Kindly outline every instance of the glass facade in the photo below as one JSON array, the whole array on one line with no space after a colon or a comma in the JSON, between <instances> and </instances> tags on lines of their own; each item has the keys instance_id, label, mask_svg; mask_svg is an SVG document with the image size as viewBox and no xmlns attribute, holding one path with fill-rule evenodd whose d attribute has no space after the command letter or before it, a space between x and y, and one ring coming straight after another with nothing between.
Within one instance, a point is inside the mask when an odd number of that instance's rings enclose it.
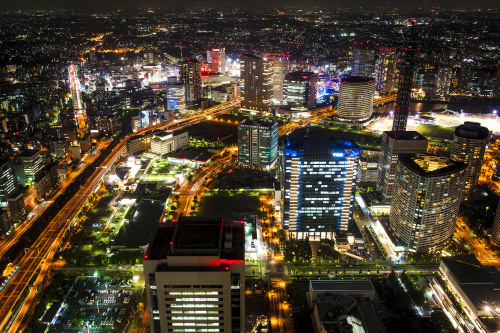
<instances>
[{"instance_id":1,"label":"glass facade","mask_svg":"<svg viewBox=\"0 0 500 333\"><path fill-rule=\"evenodd\" d=\"M307 237L311 240L332 237L334 231L346 231L352 218L352 209L355 191L355 182L357 174L359 154L359 147L354 143L347 140L340 140L331 144L320 144L308 143L302 140L287 141L284 149L285 185L284 218L284 227L288 228L292 237L302 239Z\"/></svg>"},{"instance_id":2,"label":"glass facade","mask_svg":"<svg viewBox=\"0 0 500 333\"><path fill-rule=\"evenodd\" d=\"M244 166L263 169L269 169L273 167L276 161L278 154L278 140L279 136L278 131L279 127L277 122L258 119L258 120L247 119L242 121L238 129L238 153L239 163Z\"/></svg>"}]
</instances>

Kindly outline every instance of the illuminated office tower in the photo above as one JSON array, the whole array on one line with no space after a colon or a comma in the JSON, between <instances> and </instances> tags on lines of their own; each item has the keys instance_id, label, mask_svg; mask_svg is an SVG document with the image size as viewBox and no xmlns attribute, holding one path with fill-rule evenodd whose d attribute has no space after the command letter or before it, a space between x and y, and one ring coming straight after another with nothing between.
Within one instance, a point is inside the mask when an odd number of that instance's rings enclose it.
<instances>
[{"instance_id":1,"label":"illuminated office tower","mask_svg":"<svg viewBox=\"0 0 500 333\"><path fill-rule=\"evenodd\" d=\"M245 332L245 273L244 254L245 238L244 223L227 223L220 218L204 217L182 217L175 223L170 223L158 229L145 254L143 264L146 295L151 333L186 332Z\"/></svg>"},{"instance_id":2,"label":"illuminated office tower","mask_svg":"<svg viewBox=\"0 0 500 333\"><path fill-rule=\"evenodd\" d=\"M18 158L19 162L22 166L23 172L21 179L22 182L29 181L33 181L38 173L44 168L43 159L40 150L36 149L29 149L20 154Z\"/></svg>"},{"instance_id":3,"label":"illuminated office tower","mask_svg":"<svg viewBox=\"0 0 500 333\"><path fill-rule=\"evenodd\" d=\"M7 198L11 195L18 190L18 183L14 171L14 167L11 159L6 158L2 158L0 161L0 205L7 205Z\"/></svg>"},{"instance_id":4,"label":"illuminated office tower","mask_svg":"<svg viewBox=\"0 0 500 333\"><path fill-rule=\"evenodd\" d=\"M340 139L334 141L320 132L315 128L303 128L294 132L286 142L284 149L285 189L284 208L284 228L289 230L291 238L317 240L334 237L334 233L341 233L346 232L352 220L352 211L355 189L359 156L359 147L351 141Z\"/></svg>"},{"instance_id":5,"label":"illuminated office tower","mask_svg":"<svg viewBox=\"0 0 500 333\"><path fill-rule=\"evenodd\" d=\"M381 47L383 48L380 48L376 71L377 71L376 76L377 81L376 86L377 91L384 93L390 93L394 91L396 87L396 67L397 61L396 48Z\"/></svg>"},{"instance_id":6,"label":"illuminated office tower","mask_svg":"<svg viewBox=\"0 0 500 333\"><path fill-rule=\"evenodd\" d=\"M352 70L351 72L353 76L373 77L375 73L375 52L369 43L356 43L353 48L353 57Z\"/></svg>"},{"instance_id":7,"label":"illuminated office tower","mask_svg":"<svg viewBox=\"0 0 500 333\"><path fill-rule=\"evenodd\" d=\"M18 192L14 192L11 196L7 198L8 206L12 222L21 222L25 220L27 216L27 213L25 205L24 198L23 194L19 191Z\"/></svg>"},{"instance_id":8,"label":"illuminated office tower","mask_svg":"<svg viewBox=\"0 0 500 333\"><path fill-rule=\"evenodd\" d=\"M269 170L275 165L278 155L278 150L279 126L278 122L262 119L247 119L242 120L238 128L238 155L239 163L243 166Z\"/></svg>"},{"instance_id":9,"label":"illuminated office tower","mask_svg":"<svg viewBox=\"0 0 500 333\"><path fill-rule=\"evenodd\" d=\"M392 199L394 191L394 183L396 168L398 161L398 155L401 154L425 153L427 150L428 140L416 131L407 131L401 132L387 131L383 133L382 140L381 154L378 165L377 191L386 203L390 203Z\"/></svg>"},{"instance_id":10,"label":"illuminated office tower","mask_svg":"<svg viewBox=\"0 0 500 333\"><path fill-rule=\"evenodd\" d=\"M392 131L397 132L402 132L406 131L407 122L410 106L410 101L412 84L417 62L418 48L414 45L408 45L400 56L397 67L399 72L398 81L398 87Z\"/></svg>"},{"instance_id":11,"label":"illuminated office tower","mask_svg":"<svg viewBox=\"0 0 500 333\"><path fill-rule=\"evenodd\" d=\"M248 54L242 54L240 57L240 65L242 85L241 86L241 106L243 109L263 111L268 111L271 101L271 95L272 85L271 81L272 77L269 62L259 57Z\"/></svg>"},{"instance_id":12,"label":"illuminated office tower","mask_svg":"<svg viewBox=\"0 0 500 333\"><path fill-rule=\"evenodd\" d=\"M437 75L436 90L436 95L441 98L446 99L449 95L452 77L452 69L449 67L439 67Z\"/></svg>"},{"instance_id":13,"label":"illuminated office tower","mask_svg":"<svg viewBox=\"0 0 500 333\"><path fill-rule=\"evenodd\" d=\"M271 75L272 92L271 96L272 104L282 104L284 100L284 83L285 77L289 70L289 64L288 57L284 54L267 54L264 58L268 61L270 65Z\"/></svg>"},{"instance_id":14,"label":"illuminated office tower","mask_svg":"<svg viewBox=\"0 0 500 333\"><path fill-rule=\"evenodd\" d=\"M465 163L467 166L465 173L464 192L464 200L468 199L470 194L477 184L481 171L482 163L486 147L489 142L489 132L487 128L483 127L478 123L472 122L466 122L462 125L458 126L455 130L450 156L451 160Z\"/></svg>"},{"instance_id":15,"label":"illuminated office tower","mask_svg":"<svg viewBox=\"0 0 500 333\"><path fill-rule=\"evenodd\" d=\"M396 169L395 189L390 214L390 226L395 236L400 239L410 252L420 252L437 250L448 245L453 235L460 205L462 198L463 178L466 167L465 163L450 161L446 158L424 154L400 154Z\"/></svg>"},{"instance_id":16,"label":"illuminated office tower","mask_svg":"<svg viewBox=\"0 0 500 333\"><path fill-rule=\"evenodd\" d=\"M201 76L201 64L195 59L190 59L185 61L180 62L179 68L180 78L180 83L184 85L185 91L185 102L188 109L193 109L197 107L202 97Z\"/></svg>"},{"instance_id":17,"label":"illuminated office tower","mask_svg":"<svg viewBox=\"0 0 500 333\"><path fill-rule=\"evenodd\" d=\"M375 88L375 82L372 78L352 76L342 79L340 83L337 111L338 118L341 120L354 122L367 120L371 117L373 110L373 103Z\"/></svg>"},{"instance_id":18,"label":"illuminated office tower","mask_svg":"<svg viewBox=\"0 0 500 333\"><path fill-rule=\"evenodd\" d=\"M178 82L176 77L168 77L166 86L167 100L167 110L172 110L177 113L185 113L186 109L185 90L184 85Z\"/></svg>"},{"instance_id":19,"label":"illuminated office tower","mask_svg":"<svg viewBox=\"0 0 500 333\"><path fill-rule=\"evenodd\" d=\"M459 74L458 79L458 90L460 94L465 95L472 95L474 91L474 86L473 82L474 72L476 64L474 59L468 58L464 58L460 66Z\"/></svg>"},{"instance_id":20,"label":"illuminated office tower","mask_svg":"<svg viewBox=\"0 0 500 333\"><path fill-rule=\"evenodd\" d=\"M286 75L284 83L285 89L285 104L291 108L304 109L313 109L316 104L316 85L318 77L317 73L307 72L294 72Z\"/></svg>"},{"instance_id":21,"label":"illuminated office tower","mask_svg":"<svg viewBox=\"0 0 500 333\"><path fill-rule=\"evenodd\" d=\"M225 48L216 48L211 50L207 51L207 61L211 66L211 70L215 72L221 73L225 73L226 71L225 52Z\"/></svg>"}]
</instances>

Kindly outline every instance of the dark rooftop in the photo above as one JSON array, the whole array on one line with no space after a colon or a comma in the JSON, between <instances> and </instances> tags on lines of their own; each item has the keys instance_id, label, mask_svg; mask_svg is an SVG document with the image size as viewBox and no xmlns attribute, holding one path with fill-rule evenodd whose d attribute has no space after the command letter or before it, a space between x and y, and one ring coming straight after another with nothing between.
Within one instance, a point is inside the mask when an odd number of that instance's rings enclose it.
<instances>
[{"instance_id":1,"label":"dark rooftop","mask_svg":"<svg viewBox=\"0 0 500 333\"><path fill-rule=\"evenodd\" d=\"M21 155L20 153L19 157L31 157L33 156L38 152L40 151L37 149L27 149L29 150L25 150Z\"/></svg>"},{"instance_id":2,"label":"dark rooftop","mask_svg":"<svg viewBox=\"0 0 500 333\"><path fill-rule=\"evenodd\" d=\"M462 125L458 126L455 130L455 136L471 139L473 139L482 140L487 138L489 134L489 130L485 127L481 126L480 123L474 122L466 122Z\"/></svg>"},{"instance_id":3,"label":"dark rooftop","mask_svg":"<svg viewBox=\"0 0 500 333\"><path fill-rule=\"evenodd\" d=\"M358 84L369 83L373 81L373 78L368 77L356 76L348 76L350 77L346 77L341 80L341 83L354 84Z\"/></svg>"},{"instance_id":4,"label":"dark rooftop","mask_svg":"<svg viewBox=\"0 0 500 333\"><path fill-rule=\"evenodd\" d=\"M275 126L278 126L278 122L270 120L264 119L259 119L247 118L243 120L242 120L240 124L240 126L255 126L271 128Z\"/></svg>"},{"instance_id":5,"label":"dark rooftop","mask_svg":"<svg viewBox=\"0 0 500 333\"><path fill-rule=\"evenodd\" d=\"M419 133L415 131L409 131L399 132L391 131L387 131L383 133L385 133L391 138L395 140L427 140L424 136Z\"/></svg>"}]
</instances>

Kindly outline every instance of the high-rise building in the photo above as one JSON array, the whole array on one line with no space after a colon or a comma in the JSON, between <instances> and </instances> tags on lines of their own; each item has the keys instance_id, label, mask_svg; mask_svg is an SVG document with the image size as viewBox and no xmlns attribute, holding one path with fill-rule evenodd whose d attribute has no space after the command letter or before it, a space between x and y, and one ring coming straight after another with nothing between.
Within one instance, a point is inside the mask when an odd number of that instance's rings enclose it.
<instances>
[{"instance_id":1,"label":"high-rise building","mask_svg":"<svg viewBox=\"0 0 500 333\"><path fill-rule=\"evenodd\" d=\"M250 54L242 54L240 57L240 64L242 84L241 99L241 107L245 109L263 111L267 111L271 103L272 79L269 62L268 62L261 58Z\"/></svg>"},{"instance_id":2,"label":"high-rise building","mask_svg":"<svg viewBox=\"0 0 500 333\"><path fill-rule=\"evenodd\" d=\"M490 138L488 129L475 122L466 122L462 125L458 126L455 130L450 156L451 160L465 163L467 166L465 173L464 184L464 199L467 200L473 189L477 185L481 170L482 163L485 152L485 150Z\"/></svg>"},{"instance_id":3,"label":"high-rise building","mask_svg":"<svg viewBox=\"0 0 500 333\"><path fill-rule=\"evenodd\" d=\"M448 98L450 92L450 88L452 77L452 68L448 67L439 67L437 74L436 91L436 95L441 98L444 99Z\"/></svg>"},{"instance_id":4,"label":"high-rise building","mask_svg":"<svg viewBox=\"0 0 500 333\"><path fill-rule=\"evenodd\" d=\"M156 333L181 332L245 332L245 271L244 258L245 238L244 223L227 223L220 218L200 217L183 217L176 222L158 229L146 252L143 262L146 294L151 332Z\"/></svg>"},{"instance_id":5,"label":"high-rise building","mask_svg":"<svg viewBox=\"0 0 500 333\"><path fill-rule=\"evenodd\" d=\"M376 76L377 80L376 87L377 91L384 93L390 93L394 91L396 87L396 73L397 57L396 48L382 47L379 52L379 56L377 64L377 71Z\"/></svg>"},{"instance_id":6,"label":"high-rise building","mask_svg":"<svg viewBox=\"0 0 500 333\"><path fill-rule=\"evenodd\" d=\"M316 106L316 84L318 77L317 73L307 72L294 72L286 75L284 83L285 89L285 104L291 108L312 109Z\"/></svg>"},{"instance_id":7,"label":"high-rise building","mask_svg":"<svg viewBox=\"0 0 500 333\"><path fill-rule=\"evenodd\" d=\"M178 82L176 77L168 77L166 86L167 102L167 110L173 110L174 112L183 114L186 110L186 100L185 89L184 85Z\"/></svg>"},{"instance_id":8,"label":"high-rise building","mask_svg":"<svg viewBox=\"0 0 500 333\"><path fill-rule=\"evenodd\" d=\"M33 181L38 173L43 169L44 165L42 156L40 150L36 149L29 149L20 154L18 158L19 163L22 165L23 173L21 176L21 182L29 181Z\"/></svg>"},{"instance_id":9,"label":"high-rise building","mask_svg":"<svg viewBox=\"0 0 500 333\"><path fill-rule=\"evenodd\" d=\"M179 69L180 79L180 83L184 85L185 91L185 102L188 109L193 109L197 107L202 97L201 74L201 64L195 59L190 59L185 61L180 62Z\"/></svg>"},{"instance_id":10,"label":"high-rise building","mask_svg":"<svg viewBox=\"0 0 500 333\"><path fill-rule=\"evenodd\" d=\"M270 169L274 166L278 156L278 149L279 127L278 122L261 119L244 119L240 124L238 128L238 155L239 163L244 166L262 169Z\"/></svg>"},{"instance_id":11,"label":"high-rise building","mask_svg":"<svg viewBox=\"0 0 500 333\"><path fill-rule=\"evenodd\" d=\"M494 245L499 246L500 246L500 201L499 199L497 206L492 229L491 241Z\"/></svg>"},{"instance_id":12,"label":"high-rise building","mask_svg":"<svg viewBox=\"0 0 500 333\"><path fill-rule=\"evenodd\" d=\"M498 60L497 71L497 77L496 82L495 91L494 93L497 99L500 99L500 59Z\"/></svg>"},{"instance_id":13,"label":"high-rise building","mask_svg":"<svg viewBox=\"0 0 500 333\"><path fill-rule=\"evenodd\" d=\"M8 197L18 190L18 183L14 172L14 168L12 160L7 158L2 158L0 161L0 205L6 205Z\"/></svg>"},{"instance_id":14,"label":"high-rise building","mask_svg":"<svg viewBox=\"0 0 500 333\"><path fill-rule=\"evenodd\" d=\"M289 70L289 62L288 57L284 54L268 54L263 58L268 61L270 65L271 77L272 91L271 96L272 104L282 104L284 100L284 83L285 77Z\"/></svg>"},{"instance_id":15,"label":"high-rise building","mask_svg":"<svg viewBox=\"0 0 500 333\"><path fill-rule=\"evenodd\" d=\"M436 250L448 245L453 235L460 204L462 199L463 179L466 166L464 163L451 161L441 157L424 154L413 155L409 154L400 154L396 168L395 187L390 216L390 226L395 236L399 238L410 252L419 252Z\"/></svg>"},{"instance_id":16,"label":"high-rise building","mask_svg":"<svg viewBox=\"0 0 500 333\"><path fill-rule=\"evenodd\" d=\"M474 91L474 85L473 80L476 63L475 63L474 59L470 58L464 58L462 62L461 62L458 79L458 92L463 95L472 95Z\"/></svg>"},{"instance_id":17,"label":"high-rise building","mask_svg":"<svg viewBox=\"0 0 500 333\"><path fill-rule=\"evenodd\" d=\"M369 45L371 44L364 42L366 43L356 43L353 48L353 57L352 70L351 72L353 76L373 77L375 74L375 50Z\"/></svg>"},{"instance_id":18,"label":"high-rise building","mask_svg":"<svg viewBox=\"0 0 500 333\"><path fill-rule=\"evenodd\" d=\"M214 48L211 50L207 51L207 60L210 65L212 71L220 73L225 73L226 71L225 54L225 48Z\"/></svg>"},{"instance_id":19,"label":"high-rise building","mask_svg":"<svg viewBox=\"0 0 500 333\"><path fill-rule=\"evenodd\" d=\"M403 154L426 153L428 144L428 140L416 131L408 131L400 132L388 131L383 133L380 159L378 165L377 193L378 191L386 203L390 203L392 199L394 191L394 183L396 168L398 161L398 155Z\"/></svg>"},{"instance_id":20,"label":"high-rise building","mask_svg":"<svg viewBox=\"0 0 500 333\"><path fill-rule=\"evenodd\" d=\"M7 209L5 208L0 208L0 235L3 235L8 232L11 226Z\"/></svg>"},{"instance_id":21,"label":"high-rise building","mask_svg":"<svg viewBox=\"0 0 500 333\"><path fill-rule=\"evenodd\" d=\"M354 200L359 154L359 148L353 141L340 139L333 141L326 135L316 128L304 128L296 131L286 141L283 152L285 176L284 197L284 228L289 230L291 238L317 240L328 238L333 238L336 232L345 233L352 220L352 209Z\"/></svg>"},{"instance_id":22,"label":"high-rise building","mask_svg":"<svg viewBox=\"0 0 500 333\"><path fill-rule=\"evenodd\" d=\"M11 216L11 220L14 222L21 222L25 220L27 216L27 212L25 207L24 198L23 194L19 191L14 193L9 197L7 198L8 206Z\"/></svg>"},{"instance_id":23,"label":"high-rise building","mask_svg":"<svg viewBox=\"0 0 500 333\"><path fill-rule=\"evenodd\" d=\"M354 122L367 120L371 117L373 110L373 103L375 88L375 82L372 78L352 76L342 79L340 83L337 111L338 118L341 120Z\"/></svg>"}]
</instances>

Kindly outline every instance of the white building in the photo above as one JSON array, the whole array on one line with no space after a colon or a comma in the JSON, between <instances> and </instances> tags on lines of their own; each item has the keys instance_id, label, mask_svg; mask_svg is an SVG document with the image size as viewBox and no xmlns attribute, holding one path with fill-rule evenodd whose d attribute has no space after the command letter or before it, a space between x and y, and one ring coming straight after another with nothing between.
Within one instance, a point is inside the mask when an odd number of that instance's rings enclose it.
<instances>
[{"instance_id":1,"label":"white building","mask_svg":"<svg viewBox=\"0 0 500 333\"><path fill-rule=\"evenodd\" d=\"M189 139L188 132L183 132L178 134L174 133L162 132L158 132L151 137L150 148L150 152L161 156L185 147L189 146Z\"/></svg>"}]
</instances>

